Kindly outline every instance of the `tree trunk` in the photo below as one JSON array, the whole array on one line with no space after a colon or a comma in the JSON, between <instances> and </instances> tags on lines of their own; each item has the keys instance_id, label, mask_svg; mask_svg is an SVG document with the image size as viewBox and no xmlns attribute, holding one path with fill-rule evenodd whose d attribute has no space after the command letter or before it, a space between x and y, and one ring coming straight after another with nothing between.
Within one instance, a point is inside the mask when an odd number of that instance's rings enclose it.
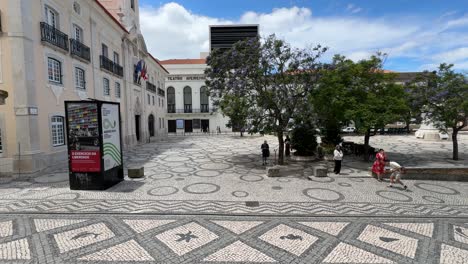
<instances>
[{"instance_id":1,"label":"tree trunk","mask_svg":"<svg viewBox=\"0 0 468 264\"><path fill-rule=\"evenodd\" d=\"M364 161L369 161L369 147L370 133L370 129L367 129L365 134L364 147Z\"/></svg>"},{"instance_id":2,"label":"tree trunk","mask_svg":"<svg viewBox=\"0 0 468 264\"><path fill-rule=\"evenodd\" d=\"M452 130L453 130L452 133L453 151L453 160L457 160L459 159L458 154L458 141L457 137L458 131L457 127L453 127Z\"/></svg>"},{"instance_id":3,"label":"tree trunk","mask_svg":"<svg viewBox=\"0 0 468 264\"><path fill-rule=\"evenodd\" d=\"M283 135L283 131L278 131L277 133L279 146L278 157L278 163L279 165L283 165L284 163L284 144Z\"/></svg>"}]
</instances>

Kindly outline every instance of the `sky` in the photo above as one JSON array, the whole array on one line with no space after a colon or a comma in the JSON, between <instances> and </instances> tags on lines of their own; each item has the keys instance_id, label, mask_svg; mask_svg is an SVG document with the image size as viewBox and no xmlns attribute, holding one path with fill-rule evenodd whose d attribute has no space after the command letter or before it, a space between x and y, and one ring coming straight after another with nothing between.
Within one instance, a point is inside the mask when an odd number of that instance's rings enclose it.
<instances>
[{"instance_id":1,"label":"sky","mask_svg":"<svg viewBox=\"0 0 468 264\"><path fill-rule=\"evenodd\" d=\"M352 1L338 0L178 0L172 1L140 0L140 17L141 29L150 52L159 59L176 59L199 58L201 52L207 52L209 48L209 25L230 24L259 24L261 37L274 34L297 48L311 47L319 44L330 48L322 59L325 63L336 54L341 54L356 61L367 58L379 51L388 54L384 67L396 71L412 71L435 70L441 62L454 63L456 71L468 72L468 0L356 0Z\"/></svg>"}]
</instances>

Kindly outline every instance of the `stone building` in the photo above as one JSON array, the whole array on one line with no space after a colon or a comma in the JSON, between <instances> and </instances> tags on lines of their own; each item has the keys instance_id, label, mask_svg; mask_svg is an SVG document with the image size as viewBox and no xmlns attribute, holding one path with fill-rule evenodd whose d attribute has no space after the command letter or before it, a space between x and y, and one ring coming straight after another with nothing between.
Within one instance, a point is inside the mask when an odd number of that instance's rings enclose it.
<instances>
[{"instance_id":1,"label":"stone building","mask_svg":"<svg viewBox=\"0 0 468 264\"><path fill-rule=\"evenodd\" d=\"M0 105L0 175L36 172L50 165L67 161L64 101L92 99L119 102L121 106L123 147L127 148L136 144L149 141L152 136L154 140L166 136L163 118L166 111L164 101L165 94L164 83L168 72L147 50L139 25L138 0L5 0L0 2L1 21L0 44L0 90L8 91L8 98L4 105ZM135 68L137 64L145 65L147 78L141 78L141 71L135 79Z\"/></svg>"},{"instance_id":2,"label":"stone building","mask_svg":"<svg viewBox=\"0 0 468 264\"><path fill-rule=\"evenodd\" d=\"M167 94L167 123L168 133L216 133L219 128L223 132L231 131L232 129L225 127L229 120L213 107L213 103L208 96L205 84L205 76L204 71L207 67L205 58L199 59L174 59L161 61L161 63L170 73L167 77L165 82Z\"/></svg>"}]
</instances>

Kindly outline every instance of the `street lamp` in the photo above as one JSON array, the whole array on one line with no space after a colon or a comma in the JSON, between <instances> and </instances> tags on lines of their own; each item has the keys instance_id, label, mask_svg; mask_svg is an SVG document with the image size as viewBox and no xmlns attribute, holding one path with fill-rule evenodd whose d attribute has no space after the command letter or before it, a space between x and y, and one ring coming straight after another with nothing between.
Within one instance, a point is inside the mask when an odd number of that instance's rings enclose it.
<instances>
[{"instance_id":1,"label":"street lamp","mask_svg":"<svg viewBox=\"0 0 468 264\"><path fill-rule=\"evenodd\" d=\"M8 96L8 92L4 91L5 90L0 90L0 105L4 105L5 104L5 100Z\"/></svg>"}]
</instances>

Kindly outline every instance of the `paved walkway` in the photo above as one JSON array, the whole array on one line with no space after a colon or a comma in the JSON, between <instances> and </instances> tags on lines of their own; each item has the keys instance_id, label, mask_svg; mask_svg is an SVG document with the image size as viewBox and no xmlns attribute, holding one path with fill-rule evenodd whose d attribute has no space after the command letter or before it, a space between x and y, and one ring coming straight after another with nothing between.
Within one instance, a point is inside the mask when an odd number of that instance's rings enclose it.
<instances>
[{"instance_id":1,"label":"paved walkway","mask_svg":"<svg viewBox=\"0 0 468 264\"><path fill-rule=\"evenodd\" d=\"M429 181L405 181L410 190L398 188L391 189L369 177L361 168L367 165L349 157L344 161L343 175L308 179L311 172L309 163L291 163L291 174L281 178L269 178L265 176L265 168L261 166L260 145L263 140L269 140L271 150L277 148L274 137L197 136L182 138L170 138L165 142L147 144L125 153L126 166L144 165L147 178L136 180L128 179L106 191L71 191L68 187L67 174L64 167L57 167L30 181L14 181L0 186L0 262L37 263L105 263L145 261L149 263L270 263L333 263L352 262L375 263L468 263L468 183ZM427 165L431 159L445 166L461 166L465 161L453 162L449 160L451 142L427 142L405 137L383 137L371 138L371 145L388 149L390 158L408 165ZM462 135L460 149L462 159L468 152L468 136Z\"/></svg>"}]
</instances>

